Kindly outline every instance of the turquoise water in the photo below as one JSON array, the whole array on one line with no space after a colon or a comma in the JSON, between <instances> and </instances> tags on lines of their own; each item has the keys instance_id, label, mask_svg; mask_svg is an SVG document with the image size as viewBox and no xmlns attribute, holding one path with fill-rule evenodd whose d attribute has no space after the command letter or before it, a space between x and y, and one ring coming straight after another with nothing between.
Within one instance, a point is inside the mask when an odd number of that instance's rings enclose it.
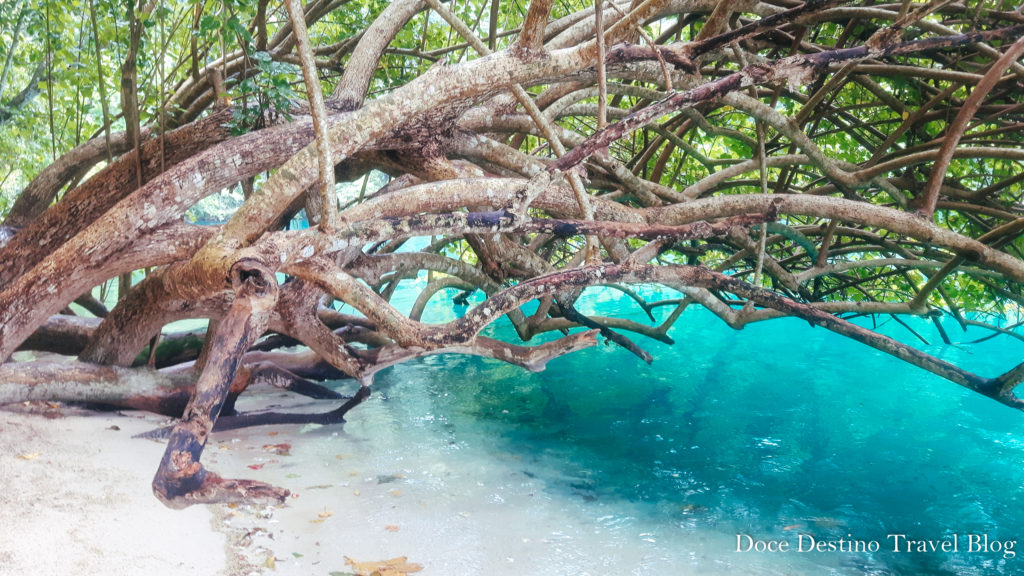
<instances>
[{"instance_id":1,"label":"turquoise water","mask_svg":"<svg viewBox=\"0 0 1024 576\"><path fill-rule=\"evenodd\" d=\"M1024 544L996 550L994 543L1024 538L1024 522L1017 510L1024 497L1024 415L872 349L797 320L776 320L733 331L706 311L697 307L687 310L671 332L674 347L634 336L656 358L652 366L610 343L551 361L546 372L535 374L495 361L448 354L390 368L379 375L368 411L384 410L411 440L446 437L453 448L475 447L543 488L544 500L594 511L596 545L624 546L615 529L618 522L631 527L630 542L646 543L660 563L694 573L740 571L765 574L1024 574ZM925 347L928 351L985 375L995 376L1024 358L1024 343L1006 336L975 345ZM581 312L646 318L634 302L614 290L593 290L580 301ZM466 311L451 304L449 292L434 297L424 321L444 322ZM789 543L785 552L737 551L737 534ZM988 334L945 324L952 338L966 342ZM914 336L893 321L880 330L909 344ZM803 552L811 538L838 546L837 551ZM487 334L513 340L509 325L498 323ZM937 551L920 551L906 540L933 540ZM914 326L928 339L941 342L929 322ZM641 567L617 565L615 573L651 574ZM839 539L858 541L858 551L843 549ZM649 299L673 297L673 292L650 294ZM989 540L982 551L972 535ZM400 307L410 303L399 294Z\"/></svg>"}]
</instances>

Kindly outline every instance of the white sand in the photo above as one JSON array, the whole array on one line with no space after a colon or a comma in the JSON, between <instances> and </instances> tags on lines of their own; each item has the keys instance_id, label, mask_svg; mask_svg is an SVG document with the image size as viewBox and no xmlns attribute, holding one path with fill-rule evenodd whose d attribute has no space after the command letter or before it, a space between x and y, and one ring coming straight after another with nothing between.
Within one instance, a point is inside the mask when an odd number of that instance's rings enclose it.
<instances>
[{"instance_id":1,"label":"white sand","mask_svg":"<svg viewBox=\"0 0 1024 576\"><path fill-rule=\"evenodd\" d=\"M213 513L202 506L183 511L168 510L152 495L150 481L164 446L152 441L132 439L131 435L153 429L162 420L158 417L139 414L93 413L65 408L21 414L0 409L0 534L0 574L50 576L109 574L137 574L158 575L235 574L229 569L224 535L213 530Z\"/></svg>"}]
</instances>

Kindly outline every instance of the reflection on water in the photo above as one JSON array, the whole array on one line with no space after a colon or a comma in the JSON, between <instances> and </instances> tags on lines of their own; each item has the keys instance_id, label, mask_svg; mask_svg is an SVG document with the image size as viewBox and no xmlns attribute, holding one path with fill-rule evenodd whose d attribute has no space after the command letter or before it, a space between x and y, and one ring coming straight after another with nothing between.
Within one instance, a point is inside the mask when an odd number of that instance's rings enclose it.
<instances>
[{"instance_id":1,"label":"reflection on water","mask_svg":"<svg viewBox=\"0 0 1024 576\"><path fill-rule=\"evenodd\" d=\"M341 438L368 477L389 482L368 483L391 503L385 491L399 489L422 504L404 513L428 518L427 548L458 543L461 556L448 570L483 570L490 574L1024 574L1024 557L1003 552L967 550L968 534L1003 541L1024 537L1024 524L1017 506L1024 493L1024 415L856 343L794 320L778 320L733 331L701 309L690 309L671 333L675 346L635 338L656 357L652 367L613 345L601 346L552 361L544 373L534 374L495 361L444 355L402 365L379 374L372 399L351 414ZM929 349L984 375L995 375L1024 358L1024 343L999 337L979 345ZM580 304L583 312L643 313L619 292L604 291ZM892 552L893 534L916 540L958 540L958 551ZM737 534L791 544L787 553L737 552ZM820 542L859 541L865 546L859 551L795 552L800 536ZM439 321L453 310L437 298L425 321ZM487 335L510 338L510 329L500 324Z\"/></svg>"}]
</instances>

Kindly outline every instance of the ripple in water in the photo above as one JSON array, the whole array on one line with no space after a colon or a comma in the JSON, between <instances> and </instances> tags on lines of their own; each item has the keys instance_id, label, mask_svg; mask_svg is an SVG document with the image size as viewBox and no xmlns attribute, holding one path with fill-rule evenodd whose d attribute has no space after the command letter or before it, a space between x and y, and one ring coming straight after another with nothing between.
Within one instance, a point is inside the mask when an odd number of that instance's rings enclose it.
<instances>
[{"instance_id":1,"label":"ripple in water","mask_svg":"<svg viewBox=\"0 0 1024 576\"><path fill-rule=\"evenodd\" d=\"M446 573L544 574L1024 574L1024 558L964 550L968 534L984 534L993 540L1015 540L1024 528L1017 506L1024 495L1024 416L864 346L798 321L778 320L733 331L703 310L690 308L672 330L675 347L635 338L656 357L652 366L609 344L551 361L546 371L535 375L498 362L459 356L433 357L389 369L378 376L372 399L351 414L341 439L364 474L400 474L401 501L376 484L362 494L381 492L366 510L373 523L395 521L409 527L400 552L441 569L440 549L451 555ZM941 350L945 357L981 374L997 375L1024 356L1024 344L1006 337L971 346ZM796 543L801 535L821 541L850 540L880 543L874 552L737 553L737 534ZM958 552L893 553L890 534L933 540L960 537ZM580 310L634 312L632 319L643 322L646 316L619 292L605 291ZM424 319L451 315L451 308L436 296ZM486 335L512 340L511 328L500 324Z\"/></svg>"}]
</instances>

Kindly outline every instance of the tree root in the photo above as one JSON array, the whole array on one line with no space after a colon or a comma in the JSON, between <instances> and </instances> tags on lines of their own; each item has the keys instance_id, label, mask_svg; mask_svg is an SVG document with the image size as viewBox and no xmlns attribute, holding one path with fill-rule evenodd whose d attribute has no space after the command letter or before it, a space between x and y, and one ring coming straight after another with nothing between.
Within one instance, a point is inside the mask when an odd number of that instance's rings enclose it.
<instances>
[{"instance_id":1,"label":"tree root","mask_svg":"<svg viewBox=\"0 0 1024 576\"><path fill-rule=\"evenodd\" d=\"M227 501L282 501L288 491L252 481L222 479L198 462L211 432L255 425L334 424L370 395L368 384L379 370L431 354L474 354L540 372L551 359L597 345L597 333L650 363L653 356L624 335L628 331L672 344L667 332L693 302L735 327L788 315L835 332L1022 411L1015 389L1024 383L1024 363L990 379L846 320L839 314L949 314L966 329L965 315L1012 337L1024 302L1024 262L1018 242L1024 219L1018 197L1021 125L1011 82L1024 80L1024 23L1010 11L977 11L967 33L945 27L965 11L958 3L938 3L907 14L908 4L839 6L832 0L808 0L786 10L770 3L696 2L680 20L677 1L634 2L628 14L602 4L552 19L552 0L531 1L517 41L499 51L494 19L487 45L437 1L429 3L469 44L415 49L395 36L422 8L422 2L392 2L365 32L315 52L331 69L348 57L326 121L316 96L302 113L317 110L317 147L309 119L263 127L279 114L264 114L235 137L225 123L234 114L217 95L225 79L251 77L244 50L184 79L180 66L167 81L177 84L156 138L122 137L114 148L95 139L56 161L24 190L0 230L0 403L39 399L111 404L177 416L153 487L168 506ZM234 413L237 395L257 381L342 405L321 414ZM304 30L331 11L327 2L269 40L264 1L253 23L258 48L286 60L295 42L303 46L304 71L315 87ZM288 226L318 178L328 193L333 182L364 178L359 197L334 214L338 197L305 214L323 216L322 227L295 231ZM620 290L642 308L650 322L582 313L573 306L584 288L604 285ZM190 225L182 219L199 200L241 182L246 200L222 227ZM386 49L389 57L446 60L409 80L374 85L381 97L365 98ZM420 314L433 294L445 287L461 289L450 322L423 323ZM124 291L111 311L90 295L98 284L145 269L147 278ZM486 329L505 316L523 341L561 329L562 337L529 348L486 337ZM424 274L428 280L410 314L392 301L400 283ZM7 362L17 349L79 356L80 362ZM170 321L211 319L209 331L155 338ZM630 286L648 284L678 290L684 297L648 304ZM353 377L362 387L348 399L314 381ZM892 22L881 33L847 27L840 35L829 30L849 20ZM56 313L76 302L104 321ZM364 197L374 169L395 177ZM762 101L788 83L783 110ZM652 41L641 29L668 19L662 38ZM683 42L679 31L702 21L700 37ZM312 351L297 355L270 351L300 343ZM482 57L447 59L468 46ZM888 81L875 78L902 77L899 99ZM659 323L653 307L676 305ZM924 127L946 121L942 139ZM470 307L469 290L480 290L485 300ZM867 153L856 163L848 153L855 145ZM430 238L426 248L409 250L416 238ZM88 177L105 153L108 166ZM760 17L733 27L737 15ZM605 58L593 40L609 41ZM957 299L946 295L955 276ZM697 151L713 141L716 154ZM134 363L167 369L129 369ZM725 71L703 78L701 69Z\"/></svg>"},{"instance_id":2,"label":"tree root","mask_svg":"<svg viewBox=\"0 0 1024 576\"><path fill-rule=\"evenodd\" d=\"M349 411L364 401L370 396L371 390L368 386L361 386L358 392L339 408L328 412L311 414L268 412L252 414L241 414L219 418L213 431L221 431L256 426L289 424L294 425L316 424L325 425L340 424L345 422L344 415Z\"/></svg>"},{"instance_id":3,"label":"tree root","mask_svg":"<svg viewBox=\"0 0 1024 576\"><path fill-rule=\"evenodd\" d=\"M245 479L225 479L214 473L207 471L201 467L197 474L183 478L181 482L169 482L161 477L153 483L154 494L167 506L173 509L183 509L195 504L234 503L277 505L284 503L291 494L290 490L274 486L267 483Z\"/></svg>"},{"instance_id":4,"label":"tree root","mask_svg":"<svg viewBox=\"0 0 1024 576\"><path fill-rule=\"evenodd\" d=\"M195 388L196 378L190 363L169 371L155 371L144 368L126 368L77 362L36 361L0 364L0 405L32 401L68 402L141 410L177 418L181 416ZM264 357L264 359L242 365L238 369L221 410L222 414L231 414L237 397L251 386L264 383L315 399L346 399L346 397L326 387L306 379ZM313 365L305 372L324 373L317 365ZM291 355L281 354L277 358L284 358Z\"/></svg>"},{"instance_id":5,"label":"tree root","mask_svg":"<svg viewBox=\"0 0 1024 576\"><path fill-rule=\"evenodd\" d=\"M248 480L224 480L207 472L199 461L205 445L227 397L243 354L265 330L270 313L278 299L279 290L274 274L259 262L251 259L241 259L231 267L230 275L235 297L230 309L218 325L210 346L206 363L181 421L175 424L153 482L154 494L169 507L180 508L199 503L230 502L283 502L289 491Z\"/></svg>"}]
</instances>

